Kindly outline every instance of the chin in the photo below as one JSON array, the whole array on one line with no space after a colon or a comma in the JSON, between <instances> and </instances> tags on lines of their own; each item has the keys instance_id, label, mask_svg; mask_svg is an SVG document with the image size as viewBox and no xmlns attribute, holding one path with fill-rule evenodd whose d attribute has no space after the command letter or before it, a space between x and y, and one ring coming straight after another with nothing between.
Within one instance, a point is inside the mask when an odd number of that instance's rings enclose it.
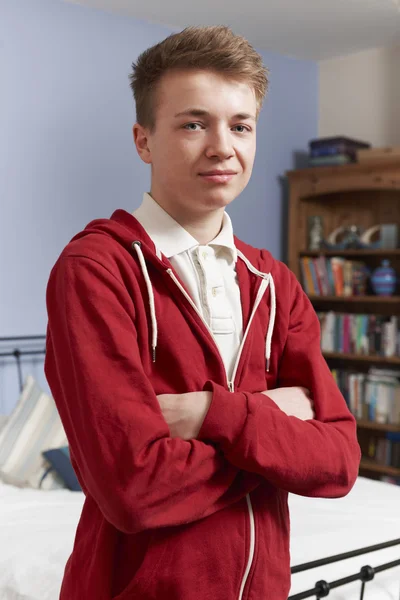
<instances>
[{"instance_id":1,"label":"chin","mask_svg":"<svg viewBox=\"0 0 400 600\"><path fill-rule=\"evenodd\" d=\"M222 208L227 206L234 201L240 192L235 193L234 191L226 188L211 190L203 196L203 202L207 207Z\"/></svg>"}]
</instances>

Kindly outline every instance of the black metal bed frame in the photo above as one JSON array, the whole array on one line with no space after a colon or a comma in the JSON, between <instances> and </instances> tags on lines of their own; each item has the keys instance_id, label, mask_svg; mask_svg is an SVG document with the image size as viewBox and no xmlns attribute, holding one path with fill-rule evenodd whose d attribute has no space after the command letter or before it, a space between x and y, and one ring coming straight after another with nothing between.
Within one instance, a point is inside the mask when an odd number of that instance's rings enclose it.
<instances>
[{"instance_id":1,"label":"black metal bed frame","mask_svg":"<svg viewBox=\"0 0 400 600\"><path fill-rule=\"evenodd\" d=\"M328 596L331 590L355 581L361 581L360 600L364 600L365 589L368 582L373 580L376 574L390 569L400 565L400 559L373 567L367 565L363 566L359 572L330 582L322 580L316 582L314 588L289 596L288 600L303 600L314 596L317 600ZM305 563L300 564L291 568L292 575L326 565L394 546L400 545L400 538L390 541L339 554ZM14 357L16 360L20 389L23 390L23 380L22 373L21 356L45 355L45 348L35 349L25 349L16 348L4 352L0 352L0 357ZM16 342L45 342L47 336L43 335L32 335L30 336L0 337L0 345L3 343L10 345Z\"/></svg>"},{"instance_id":2,"label":"black metal bed frame","mask_svg":"<svg viewBox=\"0 0 400 600\"><path fill-rule=\"evenodd\" d=\"M10 357L14 357L16 361L18 376L20 391L23 391L23 380L21 358L23 356L45 355L45 348L33 349L26 348L22 349L13 347L15 349L11 350L0 351L0 358ZM0 337L0 349L3 343L7 346L14 345L15 342L22 343L22 345L33 342L37 343L42 342L44 343L46 339L46 335L30 335L28 336Z\"/></svg>"},{"instance_id":3,"label":"black metal bed frame","mask_svg":"<svg viewBox=\"0 0 400 600\"><path fill-rule=\"evenodd\" d=\"M358 573L329 582L322 580L316 582L314 588L289 596L288 600L301 600L315 596L316 599L327 597L331 590L355 581L361 581L360 600L364 599L366 584L374 579L375 574L385 571L400 565L400 559L373 567L367 565L363 566ZM301 572L350 558L398 545L400 545L400 538L386 542L335 555L295 566L291 568L292 575Z\"/></svg>"}]
</instances>

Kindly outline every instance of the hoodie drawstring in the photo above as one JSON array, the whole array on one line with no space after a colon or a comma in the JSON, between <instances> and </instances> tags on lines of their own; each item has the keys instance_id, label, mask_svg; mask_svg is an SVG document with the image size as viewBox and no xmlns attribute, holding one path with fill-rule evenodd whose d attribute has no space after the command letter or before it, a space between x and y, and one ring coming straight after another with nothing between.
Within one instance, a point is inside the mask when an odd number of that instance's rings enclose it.
<instances>
[{"instance_id":1,"label":"hoodie drawstring","mask_svg":"<svg viewBox=\"0 0 400 600\"><path fill-rule=\"evenodd\" d=\"M276 294L274 280L271 273L264 273L255 268L252 264L243 253L239 250L237 250L238 255L245 263L247 267L250 271L263 279L268 280L268 284L270 288L271 298L271 309L267 333L266 340L266 349L265 353L266 363L266 371L269 372L273 331L274 329L276 314Z\"/></svg>"},{"instance_id":2,"label":"hoodie drawstring","mask_svg":"<svg viewBox=\"0 0 400 600\"><path fill-rule=\"evenodd\" d=\"M151 280L148 273L146 262L144 258L143 253L141 249L141 241L134 241L132 244L132 248L136 250L140 264L147 288L148 292L150 309L152 330L152 361L156 363L156 354L158 331L153 290Z\"/></svg>"},{"instance_id":3,"label":"hoodie drawstring","mask_svg":"<svg viewBox=\"0 0 400 600\"><path fill-rule=\"evenodd\" d=\"M256 269L242 252L238 250L238 256L243 260L250 271L263 279L267 281L267 288L269 284L271 295L271 310L266 339L266 347L265 351L266 365L267 372L269 371L270 363L272 340L276 314L276 297L274 280L270 273L264 273ZM151 280L149 276L145 259L141 247L141 241L134 241L131 246L136 251L148 292L151 319L152 333L152 360L156 363L156 355L158 332L157 322L153 290Z\"/></svg>"}]
</instances>

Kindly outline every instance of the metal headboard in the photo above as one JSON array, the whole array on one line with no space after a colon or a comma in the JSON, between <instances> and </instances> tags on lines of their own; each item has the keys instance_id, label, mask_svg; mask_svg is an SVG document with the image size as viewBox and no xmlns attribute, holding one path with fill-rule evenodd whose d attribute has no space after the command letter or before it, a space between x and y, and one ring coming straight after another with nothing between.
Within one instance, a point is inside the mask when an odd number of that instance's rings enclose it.
<instances>
[{"instance_id":1,"label":"metal headboard","mask_svg":"<svg viewBox=\"0 0 400 600\"><path fill-rule=\"evenodd\" d=\"M20 391L23 389L23 380L21 358L23 356L45 355L45 345L46 335L30 335L28 336L0 337L0 358L5 357L14 357L16 361ZM33 341L35 348L28 348L27 346L32 344Z\"/></svg>"}]
</instances>

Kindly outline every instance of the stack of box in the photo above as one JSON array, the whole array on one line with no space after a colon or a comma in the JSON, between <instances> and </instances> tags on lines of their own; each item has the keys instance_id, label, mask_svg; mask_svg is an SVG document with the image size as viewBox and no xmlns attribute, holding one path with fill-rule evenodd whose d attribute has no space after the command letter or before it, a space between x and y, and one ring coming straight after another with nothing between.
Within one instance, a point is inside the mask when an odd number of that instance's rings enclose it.
<instances>
[{"instance_id":1,"label":"stack of box","mask_svg":"<svg viewBox=\"0 0 400 600\"><path fill-rule=\"evenodd\" d=\"M341 136L317 139L309 141L309 166L321 166L342 165L357 161L357 151L370 148L372 146L368 143Z\"/></svg>"}]
</instances>

